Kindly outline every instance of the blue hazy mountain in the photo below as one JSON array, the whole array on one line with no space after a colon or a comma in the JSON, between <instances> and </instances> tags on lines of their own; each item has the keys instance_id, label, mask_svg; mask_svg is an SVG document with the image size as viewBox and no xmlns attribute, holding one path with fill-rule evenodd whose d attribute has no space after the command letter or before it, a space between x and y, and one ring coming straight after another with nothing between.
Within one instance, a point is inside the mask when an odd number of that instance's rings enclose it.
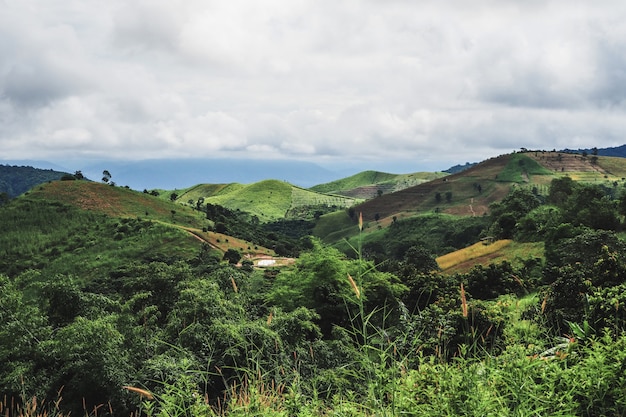
<instances>
[{"instance_id":1,"label":"blue hazy mountain","mask_svg":"<svg viewBox=\"0 0 626 417\"><path fill-rule=\"evenodd\" d=\"M596 148L597 155L602 156L622 157L626 157L626 145L622 145L617 147L601 148ZM590 155L592 155L594 151L593 147L588 149L579 149L575 150L571 149L566 149L562 152L577 153L581 154L585 152Z\"/></svg>"},{"instance_id":2,"label":"blue hazy mountain","mask_svg":"<svg viewBox=\"0 0 626 417\"><path fill-rule=\"evenodd\" d=\"M97 181L101 180L103 170L110 171L111 179L119 186L128 186L134 190L153 189L157 188L171 190L179 188L186 188L201 183L210 183L215 184L237 182L246 184L268 179L283 180L298 186L307 187L337 179L337 173L331 171L309 162L281 160L214 159L166 159L162 160L122 161L104 161L77 168L88 178Z\"/></svg>"}]
</instances>

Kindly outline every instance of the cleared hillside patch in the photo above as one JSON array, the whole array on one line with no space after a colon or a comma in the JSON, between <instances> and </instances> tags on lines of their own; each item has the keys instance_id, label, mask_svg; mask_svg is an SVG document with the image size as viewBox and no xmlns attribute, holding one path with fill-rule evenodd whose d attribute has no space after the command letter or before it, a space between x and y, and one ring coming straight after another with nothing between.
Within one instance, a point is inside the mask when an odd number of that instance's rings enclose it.
<instances>
[{"instance_id":1,"label":"cleared hillside patch","mask_svg":"<svg viewBox=\"0 0 626 417\"><path fill-rule=\"evenodd\" d=\"M486 266L492 263L499 263L504 261L508 261L515 266L521 266L523 260L534 258L543 258L544 254L544 246L543 242L522 243L509 240L499 240L492 243L484 242L480 242L463 249L438 257L436 260L443 273L449 274L458 273L467 273L474 265L481 265Z\"/></svg>"},{"instance_id":2,"label":"cleared hillside patch","mask_svg":"<svg viewBox=\"0 0 626 417\"><path fill-rule=\"evenodd\" d=\"M197 227L203 227L206 223L203 216L189 208L143 193L120 187L116 187L100 183L85 181L55 181L35 188L28 196L31 199L50 201L54 201L75 206L81 209L103 214L113 217L141 218Z\"/></svg>"},{"instance_id":3,"label":"cleared hillside patch","mask_svg":"<svg viewBox=\"0 0 626 417\"><path fill-rule=\"evenodd\" d=\"M366 185L377 184L393 180L398 177L398 175L378 171L368 170L369 171L364 171L348 177L327 183L314 186L310 188L313 191L324 193L333 193L348 190Z\"/></svg>"}]
</instances>

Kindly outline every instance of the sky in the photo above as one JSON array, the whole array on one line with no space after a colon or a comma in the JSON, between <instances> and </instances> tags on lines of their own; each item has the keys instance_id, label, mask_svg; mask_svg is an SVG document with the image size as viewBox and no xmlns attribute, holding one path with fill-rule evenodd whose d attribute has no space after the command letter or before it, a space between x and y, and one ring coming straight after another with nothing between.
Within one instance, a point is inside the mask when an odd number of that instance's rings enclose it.
<instances>
[{"instance_id":1,"label":"sky","mask_svg":"<svg viewBox=\"0 0 626 417\"><path fill-rule=\"evenodd\" d=\"M453 0L449 1L397 0L97 0L0 0L0 160L21 159L56 161L124 160L174 158L249 158L307 160L328 167L360 167L397 173L442 169L526 148L544 150L619 146L626 142L626 1Z\"/></svg>"}]
</instances>

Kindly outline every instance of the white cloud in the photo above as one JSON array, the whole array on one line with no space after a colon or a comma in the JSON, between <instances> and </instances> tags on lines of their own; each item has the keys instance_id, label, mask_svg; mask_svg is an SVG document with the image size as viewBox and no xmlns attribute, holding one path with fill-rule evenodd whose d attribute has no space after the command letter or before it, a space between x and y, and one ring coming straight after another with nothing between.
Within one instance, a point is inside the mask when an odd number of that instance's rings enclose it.
<instances>
[{"instance_id":1,"label":"white cloud","mask_svg":"<svg viewBox=\"0 0 626 417\"><path fill-rule=\"evenodd\" d=\"M622 52L626 44L626 6L616 1L593 5L580 1L527 2L478 0L470 6L465 2L388 1L236 0L225 2L148 0L97 2L92 0L6 1L0 4L0 141L4 158L55 158L60 155L97 158L253 156L272 151L276 156L325 161L413 160L418 171L420 161L440 160L443 165L478 160L523 147L548 149L570 147L613 146L623 144L625 131L626 61Z\"/></svg>"}]
</instances>

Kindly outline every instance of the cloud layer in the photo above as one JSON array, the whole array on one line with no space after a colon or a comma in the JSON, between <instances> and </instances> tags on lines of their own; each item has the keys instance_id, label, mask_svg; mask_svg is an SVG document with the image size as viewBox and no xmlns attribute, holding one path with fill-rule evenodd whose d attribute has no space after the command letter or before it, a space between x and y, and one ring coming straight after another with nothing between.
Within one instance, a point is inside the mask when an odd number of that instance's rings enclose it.
<instances>
[{"instance_id":1,"label":"cloud layer","mask_svg":"<svg viewBox=\"0 0 626 417\"><path fill-rule=\"evenodd\" d=\"M594 4L582 1L529 2L482 0L463 2L348 0L182 1L0 0L0 159L134 159L180 157L258 157L303 159L331 164L356 164L418 171L423 164L447 165L483 159L523 147L547 149L618 146L625 143L626 51L626 2L610 1Z\"/></svg>"}]
</instances>

